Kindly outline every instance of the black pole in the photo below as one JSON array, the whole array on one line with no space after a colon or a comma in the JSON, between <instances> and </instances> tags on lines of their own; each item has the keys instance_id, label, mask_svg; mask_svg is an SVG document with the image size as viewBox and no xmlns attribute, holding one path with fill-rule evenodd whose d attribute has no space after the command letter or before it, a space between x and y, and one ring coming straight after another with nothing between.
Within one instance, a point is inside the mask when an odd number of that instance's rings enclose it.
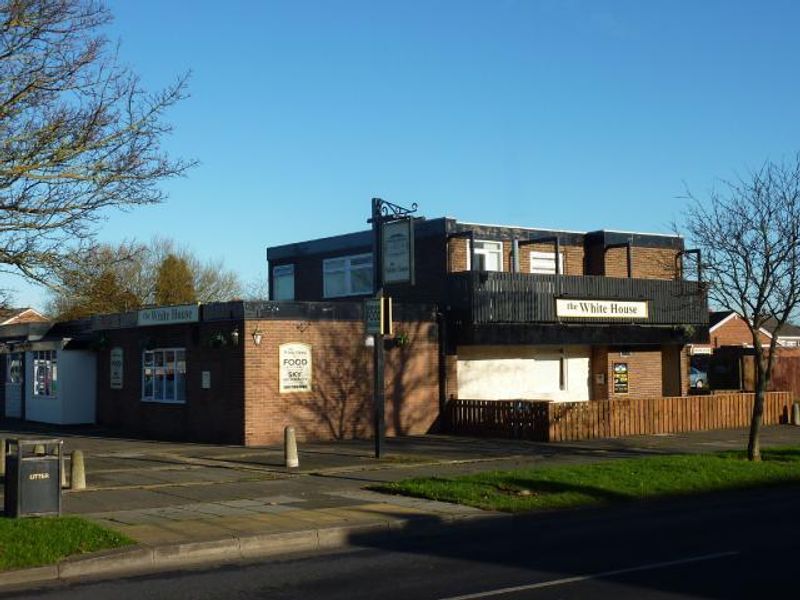
<instances>
[{"instance_id":1,"label":"black pole","mask_svg":"<svg viewBox=\"0 0 800 600\"><path fill-rule=\"evenodd\" d=\"M385 430L384 414L385 410L384 367L384 349L382 329L384 324L381 318L381 331L374 334L373 363L374 380L373 389L374 419L374 448L375 458L382 458ZM382 315L383 301L382 245L381 234L381 211L382 199L373 197L372 202L373 256L373 278L375 295L380 304Z\"/></svg>"}]
</instances>

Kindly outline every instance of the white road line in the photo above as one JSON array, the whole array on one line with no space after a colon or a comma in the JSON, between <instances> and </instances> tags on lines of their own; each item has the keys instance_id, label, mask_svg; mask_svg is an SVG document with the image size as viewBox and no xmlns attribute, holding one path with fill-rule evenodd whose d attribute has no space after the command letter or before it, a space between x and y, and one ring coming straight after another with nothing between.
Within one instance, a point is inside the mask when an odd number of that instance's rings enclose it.
<instances>
[{"instance_id":1,"label":"white road line","mask_svg":"<svg viewBox=\"0 0 800 600\"><path fill-rule=\"evenodd\" d=\"M571 577L517 586L503 588L470 594L444 598L440 600L473 600L517 592L563 585L583 581L608 577L635 572L658 569L739 555L737 550L717 553L669 561L649 564L633 567L585 575Z\"/></svg>"}]
</instances>

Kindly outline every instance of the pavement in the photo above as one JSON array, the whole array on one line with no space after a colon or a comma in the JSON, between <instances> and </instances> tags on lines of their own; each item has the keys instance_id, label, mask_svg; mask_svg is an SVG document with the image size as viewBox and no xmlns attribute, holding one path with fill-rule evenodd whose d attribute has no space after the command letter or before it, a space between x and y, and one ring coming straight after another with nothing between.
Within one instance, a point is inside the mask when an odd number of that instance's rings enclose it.
<instances>
[{"instance_id":1,"label":"pavement","mask_svg":"<svg viewBox=\"0 0 800 600\"><path fill-rule=\"evenodd\" d=\"M390 535L430 531L458 521L499 516L469 507L366 491L365 486L417 476L452 475L520 467L574 464L643 455L741 449L746 446L747 430L729 430L559 443L495 440L436 435L387 439L385 458L375 460L371 441L346 441L300 444L300 470L286 472L281 447L246 447L124 439L96 429L56 430L1 424L0 438L55 436L64 438L66 453L79 448L86 456L87 490L64 492L64 513L81 516L137 540L137 548L73 559L29 574L0 574L0 585L14 583L20 578L27 583L96 575L119 570L139 571L170 568L194 562L218 562L346 546L354 531L378 530ZM800 445L800 428L785 425L763 428L762 445Z\"/></svg>"}]
</instances>

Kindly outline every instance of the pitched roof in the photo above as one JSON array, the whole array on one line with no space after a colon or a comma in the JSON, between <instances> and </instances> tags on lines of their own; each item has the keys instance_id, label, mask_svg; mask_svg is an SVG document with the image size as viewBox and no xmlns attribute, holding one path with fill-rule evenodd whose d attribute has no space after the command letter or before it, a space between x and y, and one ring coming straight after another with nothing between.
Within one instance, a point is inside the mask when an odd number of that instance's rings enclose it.
<instances>
[{"instance_id":1,"label":"pitched roof","mask_svg":"<svg viewBox=\"0 0 800 600\"><path fill-rule=\"evenodd\" d=\"M725 311L714 311L710 312L709 317L709 328L712 329L719 325L724 321L736 314L734 311L727 310Z\"/></svg>"},{"instance_id":2,"label":"pitched roof","mask_svg":"<svg viewBox=\"0 0 800 600\"><path fill-rule=\"evenodd\" d=\"M773 334L777 333L778 337L800 337L800 327L791 323L785 323L776 331L777 320L773 317L769 317L765 322L761 328Z\"/></svg>"},{"instance_id":3,"label":"pitched roof","mask_svg":"<svg viewBox=\"0 0 800 600\"><path fill-rule=\"evenodd\" d=\"M7 325L20 323L37 322L47 322L49 319L34 309L29 307L25 308L16 308L7 307L3 308L0 308L0 325Z\"/></svg>"}]
</instances>

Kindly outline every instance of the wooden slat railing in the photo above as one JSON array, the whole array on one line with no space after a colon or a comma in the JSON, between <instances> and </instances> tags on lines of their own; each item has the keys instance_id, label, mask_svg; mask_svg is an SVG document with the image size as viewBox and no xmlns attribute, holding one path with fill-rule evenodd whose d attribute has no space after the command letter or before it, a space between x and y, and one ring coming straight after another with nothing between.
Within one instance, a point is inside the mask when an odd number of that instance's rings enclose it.
<instances>
[{"instance_id":1,"label":"wooden slat railing","mask_svg":"<svg viewBox=\"0 0 800 600\"><path fill-rule=\"evenodd\" d=\"M448 406L448 422L451 432L455 434L516 438L544 441L572 441L589 439L747 427L750 423L754 397L753 393L733 393L699 396L671 397L625 400L620 399L582 402L558 402L523 400L451 400ZM772 425L786 422L793 397L789 392L767 392L765 400L764 425Z\"/></svg>"}]
</instances>

